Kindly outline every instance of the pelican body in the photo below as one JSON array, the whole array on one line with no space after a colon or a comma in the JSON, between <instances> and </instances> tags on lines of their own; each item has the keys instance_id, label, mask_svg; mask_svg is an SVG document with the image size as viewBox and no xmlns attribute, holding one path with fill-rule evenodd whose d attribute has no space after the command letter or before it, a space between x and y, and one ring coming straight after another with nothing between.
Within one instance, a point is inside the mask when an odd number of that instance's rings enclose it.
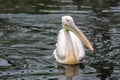
<instances>
[{"instance_id":1,"label":"pelican body","mask_svg":"<svg viewBox=\"0 0 120 80\"><path fill-rule=\"evenodd\" d=\"M85 36L79 29L75 24L73 18L70 16L63 16L62 19L62 23L63 29L61 29L58 35L58 40L56 46L56 48L53 53L54 57L55 58L57 62L65 64L72 64L70 65L74 64L78 64L81 59L85 56L85 53L82 42L84 42L87 47L90 48L91 52L92 51L94 50L92 46L89 41Z\"/></svg>"}]
</instances>

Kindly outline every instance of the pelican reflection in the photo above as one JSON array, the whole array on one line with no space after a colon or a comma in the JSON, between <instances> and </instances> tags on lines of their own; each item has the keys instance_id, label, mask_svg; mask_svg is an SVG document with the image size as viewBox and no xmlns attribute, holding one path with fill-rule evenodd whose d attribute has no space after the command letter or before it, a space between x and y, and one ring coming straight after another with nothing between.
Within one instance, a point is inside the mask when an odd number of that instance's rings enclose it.
<instances>
[{"instance_id":1,"label":"pelican reflection","mask_svg":"<svg viewBox=\"0 0 120 80\"><path fill-rule=\"evenodd\" d=\"M82 72L81 65L64 65L65 70L65 74L66 80L73 80L71 79L75 76L80 76Z\"/></svg>"}]
</instances>

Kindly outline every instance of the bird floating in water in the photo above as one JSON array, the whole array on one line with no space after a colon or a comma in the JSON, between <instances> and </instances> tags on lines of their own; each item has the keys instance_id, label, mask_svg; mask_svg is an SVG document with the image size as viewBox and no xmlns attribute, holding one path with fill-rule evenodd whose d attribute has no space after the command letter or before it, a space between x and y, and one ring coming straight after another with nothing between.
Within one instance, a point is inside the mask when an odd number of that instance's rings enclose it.
<instances>
[{"instance_id":1,"label":"bird floating in water","mask_svg":"<svg viewBox=\"0 0 120 80\"><path fill-rule=\"evenodd\" d=\"M74 64L78 64L81 59L85 56L85 54L82 42L84 42L84 43L91 51L95 51L94 50L91 44L87 38L79 29L75 24L73 18L70 16L63 16L62 19L62 23L63 29L61 30L60 31L58 35L58 40L56 46L56 48L53 53L54 57L55 58L57 62L65 64L69 64L73 65Z\"/></svg>"}]
</instances>

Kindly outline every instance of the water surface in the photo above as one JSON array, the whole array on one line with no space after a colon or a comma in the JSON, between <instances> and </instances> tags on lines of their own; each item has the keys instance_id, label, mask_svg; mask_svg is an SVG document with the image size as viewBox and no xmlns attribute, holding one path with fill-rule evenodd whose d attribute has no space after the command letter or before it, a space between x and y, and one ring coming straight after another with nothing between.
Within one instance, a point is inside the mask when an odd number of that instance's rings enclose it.
<instances>
[{"instance_id":1,"label":"water surface","mask_svg":"<svg viewBox=\"0 0 120 80\"><path fill-rule=\"evenodd\" d=\"M7 80L120 80L120 24L120 0L44 0L10 0L12 1L5 0L1 0L0 3L0 79ZM53 53L57 39L57 35L62 27L61 24L61 16L65 15L71 15L74 19L76 24L81 30L88 38L93 45L95 49L94 55L91 53L89 49L85 47L86 56L79 65L70 66L66 65L58 64L51 55Z\"/></svg>"}]
</instances>

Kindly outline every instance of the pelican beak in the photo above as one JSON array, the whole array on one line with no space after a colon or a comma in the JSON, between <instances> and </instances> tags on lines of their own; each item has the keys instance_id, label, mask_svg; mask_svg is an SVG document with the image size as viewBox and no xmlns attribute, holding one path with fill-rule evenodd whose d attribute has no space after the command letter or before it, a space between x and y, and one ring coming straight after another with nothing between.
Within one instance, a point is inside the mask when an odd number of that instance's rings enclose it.
<instances>
[{"instance_id":1,"label":"pelican beak","mask_svg":"<svg viewBox=\"0 0 120 80\"><path fill-rule=\"evenodd\" d=\"M84 43L93 53L94 49L91 44L87 38L79 29L73 22L70 27L70 30L77 35L80 39L80 41L81 39L83 43Z\"/></svg>"}]
</instances>

